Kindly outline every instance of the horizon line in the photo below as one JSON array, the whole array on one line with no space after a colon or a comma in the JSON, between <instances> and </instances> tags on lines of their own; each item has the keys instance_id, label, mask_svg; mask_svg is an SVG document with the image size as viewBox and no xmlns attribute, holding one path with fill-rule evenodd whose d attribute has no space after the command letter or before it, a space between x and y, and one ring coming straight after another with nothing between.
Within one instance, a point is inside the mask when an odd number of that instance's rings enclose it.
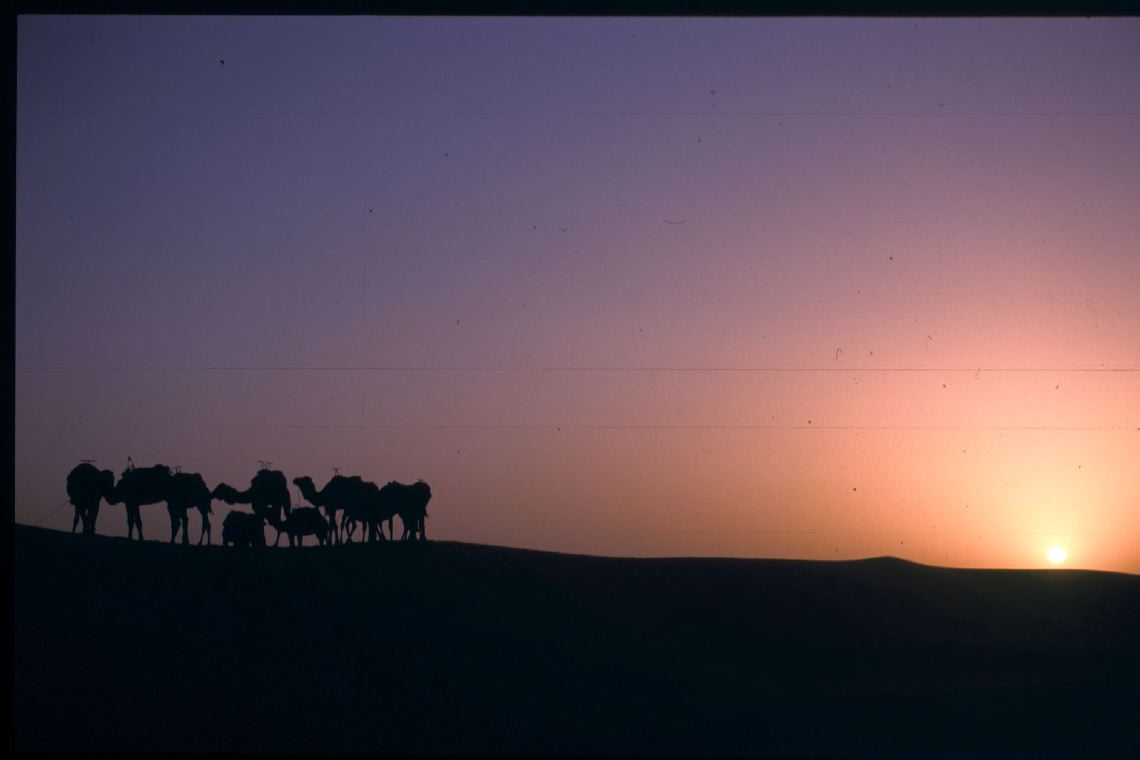
<instances>
[{"instance_id":1,"label":"horizon line","mask_svg":"<svg viewBox=\"0 0 1140 760\"><path fill-rule=\"evenodd\" d=\"M749 372L764 373L826 372L835 373L852 372L875 373L897 372L986 373L1140 373L1140 367L988 367L982 366L960 367L810 367L806 366L762 367L734 366L662 366L658 367L579 365L493 366L488 365L344 365L106 365L16 365L17 371L194 371L369 371L514 372Z\"/></svg>"},{"instance_id":2,"label":"horizon line","mask_svg":"<svg viewBox=\"0 0 1140 760\"><path fill-rule=\"evenodd\" d=\"M947 565L930 564L891 554L854 557L841 559L823 558L711 555L629 555L595 554L499 544L482 543L452 539L431 539L428 543L445 543L494 549L500 549L593 559L633 561L652 560L717 561L812 563L827 563L831 564L880 561L884 560L901 562L910 565L937 569L992 572L1090 572L1140 577L1140 573L1125 571L1083 567L1032 566L1012 567ZM175 547L192 546L196 549L213 548L229 551L234 551L220 544L211 544L207 546L174 544L162 539L146 539L135 541L126 537L103 534L86 535L49 527L15 521L14 526L77 537L82 541L92 537L99 539L120 540L131 546L149 543L154 545ZM320 549L320 545L296 547L267 547L267 551L295 549ZM344 546L369 546L367 542L353 542ZM392 542L398 545L402 542Z\"/></svg>"}]
</instances>

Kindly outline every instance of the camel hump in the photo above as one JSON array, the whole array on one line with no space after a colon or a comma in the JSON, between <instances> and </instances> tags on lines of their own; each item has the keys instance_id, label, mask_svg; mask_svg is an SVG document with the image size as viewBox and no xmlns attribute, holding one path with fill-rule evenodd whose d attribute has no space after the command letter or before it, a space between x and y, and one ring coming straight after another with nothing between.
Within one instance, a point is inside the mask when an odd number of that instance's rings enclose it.
<instances>
[{"instance_id":1,"label":"camel hump","mask_svg":"<svg viewBox=\"0 0 1140 760\"><path fill-rule=\"evenodd\" d=\"M149 467L135 467L130 469L129 472L136 476L144 476L150 474L171 475L171 467L161 464L156 464Z\"/></svg>"},{"instance_id":2,"label":"camel hump","mask_svg":"<svg viewBox=\"0 0 1140 760\"><path fill-rule=\"evenodd\" d=\"M121 477L124 482L131 483L153 483L164 480L172 476L170 468L161 464L157 464L150 467L136 467L124 471Z\"/></svg>"},{"instance_id":3,"label":"camel hump","mask_svg":"<svg viewBox=\"0 0 1140 760\"><path fill-rule=\"evenodd\" d=\"M172 474L173 479L180 483L187 484L206 484L200 473L188 473L179 471Z\"/></svg>"},{"instance_id":4,"label":"camel hump","mask_svg":"<svg viewBox=\"0 0 1140 760\"><path fill-rule=\"evenodd\" d=\"M276 486L286 486L287 482L284 473L278 470L259 470L254 477L254 481L258 482L262 482Z\"/></svg>"},{"instance_id":5,"label":"camel hump","mask_svg":"<svg viewBox=\"0 0 1140 760\"><path fill-rule=\"evenodd\" d=\"M98 470L91 464L85 461L75 466L67 475L67 481L69 485L90 478L98 473Z\"/></svg>"}]
</instances>

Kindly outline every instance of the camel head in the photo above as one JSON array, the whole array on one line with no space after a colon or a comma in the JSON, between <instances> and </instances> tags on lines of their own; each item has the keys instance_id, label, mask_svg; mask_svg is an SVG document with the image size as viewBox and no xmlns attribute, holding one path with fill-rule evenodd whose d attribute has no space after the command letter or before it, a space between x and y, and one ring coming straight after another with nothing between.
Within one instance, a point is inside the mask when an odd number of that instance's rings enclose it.
<instances>
[{"instance_id":1,"label":"camel head","mask_svg":"<svg viewBox=\"0 0 1140 760\"><path fill-rule=\"evenodd\" d=\"M302 498L317 506L322 506L319 504L320 498L312 478L308 476L301 476L293 479L292 482L299 490Z\"/></svg>"},{"instance_id":2,"label":"camel head","mask_svg":"<svg viewBox=\"0 0 1140 760\"><path fill-rule=\"evenodd\" d=\"M211 498L219 499L229 504L234 504L239 502L240 494L235 488L224 483L220 483L215 487L211 493Z\"/></svg>"},{"instance_id":3,"label":"camel head","mask_svg":"<svg viewBox=\"0 0 1140 760\"><path fill-rule=\"evenodd\" d=\"M109 470L101 470L98 475L97 483L100 491L104 495L109 494L113 491L115 483L115 477L113 471Z\"/></svg>"}]
</instances>

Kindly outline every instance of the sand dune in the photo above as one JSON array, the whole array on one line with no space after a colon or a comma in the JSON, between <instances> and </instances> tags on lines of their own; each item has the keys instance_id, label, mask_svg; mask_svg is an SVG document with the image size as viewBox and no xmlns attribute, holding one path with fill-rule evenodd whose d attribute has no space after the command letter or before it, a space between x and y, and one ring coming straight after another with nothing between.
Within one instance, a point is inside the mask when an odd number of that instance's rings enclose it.
<instances>
[{"instance_id":1,"label":"sand dune","mask_svg":"<svg viewBox=\"0 0 1140 760\"><path fill-rule=\"evenodd\" d=\"M565 555L447 542L247 551L77 536L17 525L15 529L14 719L17 750L37 750L682 753L719 753L800 757L1136 757L1140 737L1140 576L1087 571L979 571L927 567L889 558L845 562L685 559L619 559Z\"/></svg>"}]
</instances>

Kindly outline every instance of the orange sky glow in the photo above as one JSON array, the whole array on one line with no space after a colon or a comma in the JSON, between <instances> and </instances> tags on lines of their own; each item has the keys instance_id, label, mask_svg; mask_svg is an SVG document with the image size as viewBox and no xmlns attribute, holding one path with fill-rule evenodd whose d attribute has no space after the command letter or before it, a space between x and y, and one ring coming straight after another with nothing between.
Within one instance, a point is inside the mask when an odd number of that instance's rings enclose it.
<instances>
[{"instance_id":1,"label":"orange sky glow","mask_svg":"<svg viewBox=\"0 0 1140 760\"><path fill-rule=\"evenodd\" d=\"M1067 551L1063 565L1140 573L1140 89L1140 21L1121 19L311 19L23 18L19 26L16 335L16 521L69 529L63 479L81 458L120 472L128 458L201 472L210 484L248 482L259 460L322 484L337 469L378 481L430 481L429 537L592 554L848 559L889 554L924 563L969 567L1046 567L1051 546ZM103 507L98 532L125 536L122 507ZM149 538L166 537L165 510L143 508Z\"/></svg>"}]
</instances>

